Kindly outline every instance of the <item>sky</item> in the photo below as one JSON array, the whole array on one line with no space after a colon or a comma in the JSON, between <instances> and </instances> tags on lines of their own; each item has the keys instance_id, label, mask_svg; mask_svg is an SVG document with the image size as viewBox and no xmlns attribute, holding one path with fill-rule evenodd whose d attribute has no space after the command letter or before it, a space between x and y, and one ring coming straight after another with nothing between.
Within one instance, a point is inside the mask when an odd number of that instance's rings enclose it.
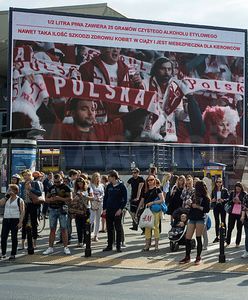
<instances>
[{"instance_id":1,"label":"sky","mask_svg":"<svg viewBox=\"0 0 248 300\"><path fill-rule=\"evenodd\" d=\"M6 10L10 7L35 8L39 8L61 6L66 6L101 3L108 3L108 6L129 18L170 22L181 23L205 25L227 27L248 29L248 0L123 0L69 0L41 0L37 1L31 0L0 0L0 11Z\"/></svg>"}]
</instances>

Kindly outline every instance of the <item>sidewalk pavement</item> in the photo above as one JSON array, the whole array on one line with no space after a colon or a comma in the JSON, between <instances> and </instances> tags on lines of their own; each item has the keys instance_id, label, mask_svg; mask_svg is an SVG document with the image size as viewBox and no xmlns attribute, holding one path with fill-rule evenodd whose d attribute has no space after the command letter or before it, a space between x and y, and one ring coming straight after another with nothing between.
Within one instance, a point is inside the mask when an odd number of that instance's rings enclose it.
<instances>
[{"instance_id":1,"label":"sidewalk pavement","mask_svg":"<svg viewBox=\"0 0 248 300\"><path fill-rule=\"evenodd\" d=\"M242 238L241 246L237 249L233 243L226 249L226 263L219 263L219 244L212 244L215 237L213 226L208 232L209 240L208 250L203 250L202 256L203 262L196 267L193 262L196 255L196 249L192 250L192 262L185 265L179 265L179 261L185 256L185 247L181 245L177 252L171 252L167 233L170 228L169 221L169 216L165 216L165 220L162 221L162 232L160 242L160 249L158 253L154 251L154 244L148 252L140 252L144 245L144 237L141 233L141 230L137 231L130 230L131 224L131 217L127 214L124 225L126 247L124 248L122 253L117 253L114 248L109 252L101 252L106 245L106 233L99 233L99 242L92 242L92 256L87 258L84 255L84 249L76 247L77 243L75 226L73 226L73 236L76 238L71 240L70 249L72 255L67 256L63 254L63 249L62 245L55 245L55 251L52 255L46 256L41 254L48 246L48 236L49 232L48 225L48 220L44 231L42 232L37 244L38 246L34 255L28 255L26 250L18 251L17 258L14 263L19 264L53 265L86 267L107 268L105 267L118 268L161 270L180 270L187 271L218 272L229 272L248 273L248 259L241 259L244 247L244 235ZM10 251L10 239L9 237L8 251ZM1 263L10 262L7 260L2 260ZM234 238L236 233L234 229L233 236ZM212 225L214 223L212 215Z\"/></svg>"}]
</instances>

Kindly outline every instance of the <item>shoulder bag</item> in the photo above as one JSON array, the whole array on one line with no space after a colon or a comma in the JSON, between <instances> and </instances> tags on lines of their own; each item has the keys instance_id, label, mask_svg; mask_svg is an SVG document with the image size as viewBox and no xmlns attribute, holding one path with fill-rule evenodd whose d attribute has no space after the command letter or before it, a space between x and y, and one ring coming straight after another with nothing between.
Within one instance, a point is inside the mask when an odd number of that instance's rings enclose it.
<instances>
[{"instance_id":1,"label":"shoulder bag","mask_svg":"<svg viewBox=\"0 0 248 300\"><path fill-rule=\"evenodd\" d=\"M43 193L41 196L37 196L37 195L31 192L29 192L29 196L33 204L38 205L43 204L45 201L45 197L44 199Z\"/></svg>"}]
</instances>

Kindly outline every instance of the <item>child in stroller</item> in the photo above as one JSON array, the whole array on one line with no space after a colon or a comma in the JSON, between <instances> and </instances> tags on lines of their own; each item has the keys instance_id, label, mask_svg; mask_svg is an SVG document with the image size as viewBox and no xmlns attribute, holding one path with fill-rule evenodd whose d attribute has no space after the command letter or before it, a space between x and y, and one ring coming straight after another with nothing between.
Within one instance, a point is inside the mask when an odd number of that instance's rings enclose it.
<instances>
[{"instance_id":1,"label":"child in stroller","mask_svg":"<svg viewBox=\"0 0 248 300\"><path fill-rule=\"evenodd\" d=\"M179 208L173 213L173 217L174 221L173 222L172 227L168 233L168 237L170 241L170 249L173 253L179 249L179 245L185 245L186 239L185 241L185 236L187 229L188 213L188 209L184 208ZM195 248L196 243L194 239L192 239L191 244L191 249Z\"/></svg>"}]
</instances>

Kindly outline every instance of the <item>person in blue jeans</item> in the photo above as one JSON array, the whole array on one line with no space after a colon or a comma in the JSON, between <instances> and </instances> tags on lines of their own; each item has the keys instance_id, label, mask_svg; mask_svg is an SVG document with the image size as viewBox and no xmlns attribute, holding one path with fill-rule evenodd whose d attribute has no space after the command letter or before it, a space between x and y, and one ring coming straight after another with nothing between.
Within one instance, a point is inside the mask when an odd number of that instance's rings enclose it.
<instances>
[{"instance_id":1,"label":"person in blue jeans","mask_svg":"<svg viewBox=\"0 0 248 300\"><path fill-rule=\"evenodd\" d=\"M54 243L57 224L58 219L59 220L62 234L62 238L64 247L64 254L69 255L71 254L68 245L67 219L68 217L68 207L67 205L71 202L72 198L72 193L69 187L63 183L62 178L60 174L54 174L54 184L49 189L46 197L46 201L49 205L49 217L50 229L49 242L49 246L47 250L43 252L44 255L48 255L53 253L54 251L53 247Z\"/></svg>"}]
</instances>

